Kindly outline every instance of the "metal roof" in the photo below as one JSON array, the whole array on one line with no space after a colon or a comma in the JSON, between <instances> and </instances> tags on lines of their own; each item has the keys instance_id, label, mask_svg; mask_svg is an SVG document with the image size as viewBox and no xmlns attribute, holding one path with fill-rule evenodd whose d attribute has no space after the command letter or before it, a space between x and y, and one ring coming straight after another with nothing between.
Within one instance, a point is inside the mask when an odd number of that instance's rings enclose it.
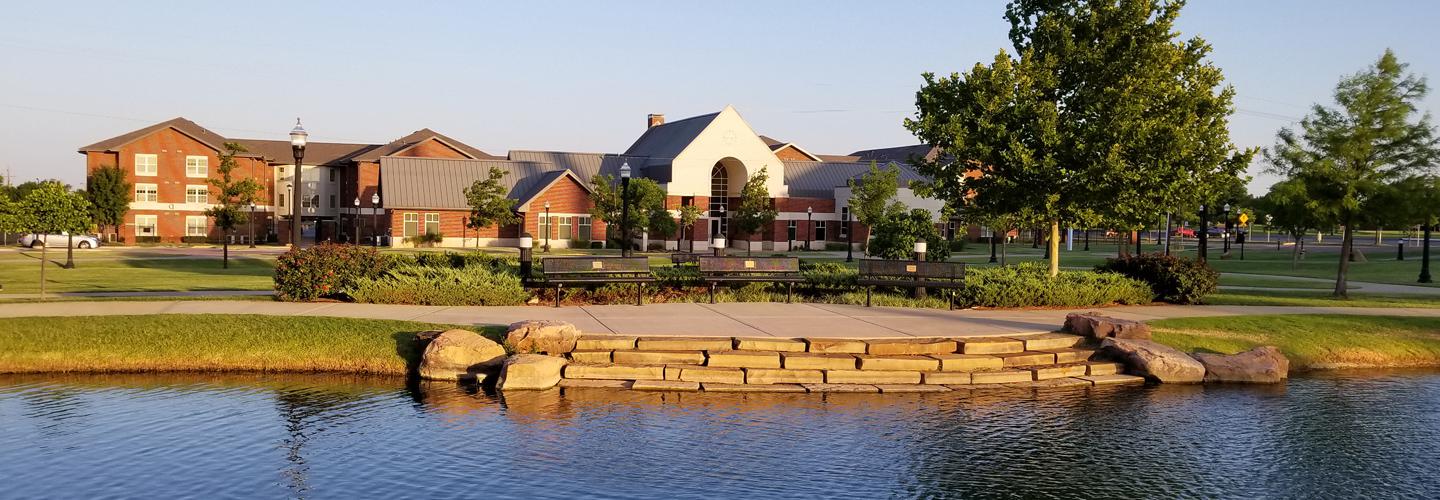
<instances>
[{"instance_id":1,"label":"metal roof","mask_svg":"<svg viewBox=\"0 0 1440 500\"><path fill-rule=\"evenodd\" d=\"M873 162L852 162L848 163L804 161L784 161L785 184L789 187L790 197L833 198L835 189L847 186L850 179L857 180L868 171ZM926 180L927 178L917 173L908 165L895 162L874 162L878 168L884 169L893 164L900 168L899 187L907 187L913 182Z\"/></svg>"},{"instance_id":2,"label":"metal roof","mask_svg":"<svg viewBox=\"0 0 1440 500\"><path fill-rule=\"evenodd\" d=\"M628 156L643 156L661 158L674 158L684 150L702 132L712 123L719 113L717 112L684 119L649 128L624 154Z\"/></svg>"},{"instance_id":3,"label":"metal roof","mask_svg":"<svg viewBox=\"0 0 1440 500\"><path fill-rule=\"evenodd\" d=\"M542 181L546 172L556 168L552 164L519 161L423 158L417 157L381 157L380 162L381 183L385 197L384 202L387 207L399 208L464 210L469 208L463 192L476 181L488 179L490 168L498 168L507 174L499 180L507 190L507 197L518 199L532 191L537 183Z\"/></svg>"}]
</instances>

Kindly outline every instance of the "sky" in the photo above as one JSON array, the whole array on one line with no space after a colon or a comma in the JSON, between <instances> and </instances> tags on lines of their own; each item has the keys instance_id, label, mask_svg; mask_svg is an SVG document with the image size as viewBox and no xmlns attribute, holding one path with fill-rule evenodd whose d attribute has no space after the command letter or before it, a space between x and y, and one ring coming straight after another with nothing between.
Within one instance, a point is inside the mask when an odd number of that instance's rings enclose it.
<instances>
[{"instance_id":1,"label":"sky","mask_svg":"<svg viewBox=\"0 0 1440 500\"><path fill-rule=\"evenodd\" d=\"M670 121L734 106L757 131L826 155L917 143L902 123L913 111L922 72L959 73L1009 47L1003 0L914 2L774 1L280 2L116 2L110 1L16 2L8 6L0 34L0 172L16 182L48 177L83 186L84 164L79 147L180 115L230 138L284 139L298 115L314 141L385 143L426 126L496 155L515 148L620 153L643 132L646 113L664 113ZM1329 103L1338 78L1362 70L1390 47L1420 75L1440 75L1439 1L1191 0L1177 23L1183 37L1201 36L1213 45L1212 59L1237 91L1231 138L1240 148L1271 146L1277 129L1297 123L1313 102ZM1251 191L1260 195L1274 180L1257 159ZM1440 98L1432 94L1423 104L1426 111L1440 110Z\"/></svg>"}]
</instances>

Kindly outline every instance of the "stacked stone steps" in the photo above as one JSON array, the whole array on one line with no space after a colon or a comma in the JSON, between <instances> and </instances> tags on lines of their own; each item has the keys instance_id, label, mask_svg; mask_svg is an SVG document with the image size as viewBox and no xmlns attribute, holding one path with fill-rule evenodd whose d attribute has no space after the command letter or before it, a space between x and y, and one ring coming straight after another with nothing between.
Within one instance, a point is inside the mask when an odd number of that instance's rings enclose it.
<instances>
[{"instance_id":1,"label":"stacked stone steps","mask_svg":"<svg viewBox=\"0 0 1440 500\"><path fill-rule=\"evenodd\" d=\"M1096 350L1083 345L1080 336L1050 333L997 337L902 339L809 339L694 337L645 337L614 335L581 335L564 371L560 387L614 387L634 390L744 392L933 392L1001 386L1050 387L1088 386L1143 382L1141 378L1121 374L1121 365L1092 359Z\"/></svg>"}]
</instances>

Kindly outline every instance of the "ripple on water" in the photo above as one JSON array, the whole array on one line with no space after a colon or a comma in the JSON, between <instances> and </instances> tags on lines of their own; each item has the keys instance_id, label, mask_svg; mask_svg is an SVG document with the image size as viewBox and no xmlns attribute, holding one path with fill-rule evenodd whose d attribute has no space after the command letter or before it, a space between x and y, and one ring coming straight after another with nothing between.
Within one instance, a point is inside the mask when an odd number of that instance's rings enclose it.
<instances>
[{"instance_id":1,"label":"ripple on water","mask_svg":"<svg viewBox=\"0 0 1440 500\"><path fill-rule=\"evenodd\" d=\"M592 389L491 394L444 384L329 376L197 375L16 376L0 378L0 474L11 487L1 497L131 497L144 495L226 497L474 496L576 498L824 497L829 498L954 497L1097 498L1138 497L1440 497L1440 479L1433 471L1440 458L1440 375L1431 372L1324 376L1298 379L1275 387L1183 386L899 395L654 393Z\"/></svg>"}]
</instances>

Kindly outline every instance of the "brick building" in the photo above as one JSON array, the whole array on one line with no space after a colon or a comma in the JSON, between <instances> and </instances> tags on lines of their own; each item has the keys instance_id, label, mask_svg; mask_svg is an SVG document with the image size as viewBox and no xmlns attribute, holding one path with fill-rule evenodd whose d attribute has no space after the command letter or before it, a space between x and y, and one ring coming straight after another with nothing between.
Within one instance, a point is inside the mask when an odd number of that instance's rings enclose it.
<instances>
[{"instance_id":1,"label":"brick building","mask_svg":"<svg viewBox=\"0 0 1440 500\"><path fill-rule=\"evenodd\" d=\"M220 235L201 212L215 200L207 184L224 143L235 142L248 149L238 159L240 176L258 179L264 188L255 208L255 235L288 244L291 203L301 203L303 236L308 240L372 242L377 236L385 245L408 246L407 238L429 232L443 235L440 247L515 245L522 234L532 234L537 243L558 247L599 244L606 236L605 223L591 217L590 180L601 174L617 177L622 165L629 165L635 177L653 179L667 192L667 206L698 205L704 214L694 227L662 243L667 248L705 250L716 235L725 235L731 247L775 251L808 245L818 248L847 241L848 182L865 173L873 162L898 165L901 171L900 201L908 206L929 209L939 217L941 202L915 196L908 185L923 178L906 163L914 155L934 157L935 149L919 146L860 151L847 155L816 155L798 145L756 134L733 108L667 123L662 115L647 115L647 127L623 154L514 150L501 158L426 128L386 144L308 143L299 175L304 197L290 200L296 170L288 141L225 138L181 117L80 148L89 171L108 164L121 167L136 185L132 207L120 232L106 237L120 242L249 240L248 228L239 228L234 235ZM506 172L502 181L522 222L508 227L472 229L464 225L468 210L462 190L487 176L491 168ZM769 175L767 186L779 215L774 224L755 235L734 234L727 213L736 205L744 182L763 168ZM854 223L855 242L865 241L869 230Z\"/></svg>"}]
</instances>

